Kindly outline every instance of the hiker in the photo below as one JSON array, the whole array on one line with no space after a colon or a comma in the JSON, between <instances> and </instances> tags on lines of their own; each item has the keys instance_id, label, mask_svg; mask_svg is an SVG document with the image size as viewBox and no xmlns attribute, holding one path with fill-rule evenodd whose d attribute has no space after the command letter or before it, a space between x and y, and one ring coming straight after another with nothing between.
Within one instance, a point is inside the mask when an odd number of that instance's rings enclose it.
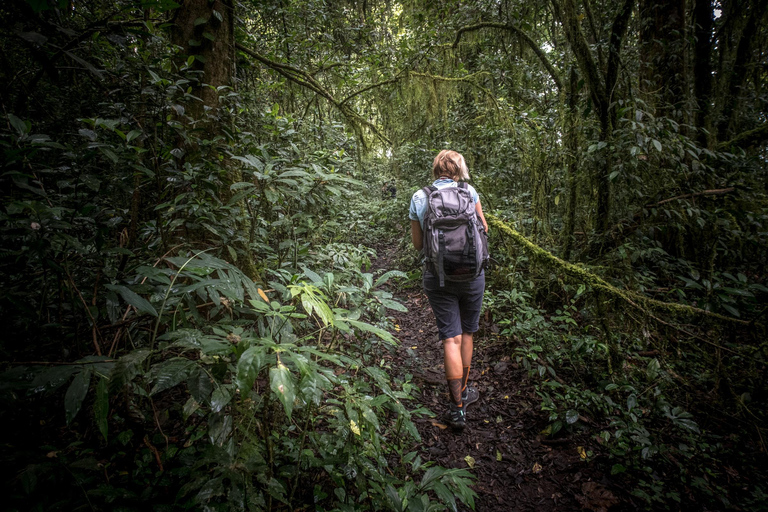
<instances>
[{"instance_id":1,"label":"hiker","mask_svg":"<svg viewBox=\"0 0 768 512\"><path fill-rule=\"evenodd\" d=\"M454 429L461 430L465 426L467 406L479 399L478 389L467 385L473 350L473 333L477 332L485 285L485 276L482 268L487 260L487 239L483 239L485 250L485 258L472 275L459 276L461 268L453 268L449 265L443 266L442 256L437 270L434 264L425 264L423 275L423 287L435 316L440 338L443 342L445 371L449 391L450 401L446 420ZM430 189L426 187L414 193L410 205L411 234L414 247L420 251L428 241L424 239L425 221L430 203L427 193L433 194L447 187L465 188L469 194L462 192L463 197L469 196L474 204L475 217L485 231L480 237L485 237L488 229L477 191L470 185L458 181L470 179L464 157L456 151L442 150L433 161L433 175L435 179ZM442 242L443 234L441 230L440 237ZM466 204L470 211L472 206Z\"/></svg>"}]
</instances>

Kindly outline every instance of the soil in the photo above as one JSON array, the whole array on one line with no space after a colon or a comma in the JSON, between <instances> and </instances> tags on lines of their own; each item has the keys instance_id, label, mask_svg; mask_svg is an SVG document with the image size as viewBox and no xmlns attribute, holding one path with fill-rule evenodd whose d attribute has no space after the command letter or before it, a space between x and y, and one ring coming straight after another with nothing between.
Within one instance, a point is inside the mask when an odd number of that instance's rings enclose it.
<instances>
[{"instance_id":1,"label":"soil","mask_svg":"<svg viewBox=\"0 0 768 512\"><path fill-rule=\"evenodd\" d=\"M579 433L553 439L541 433L549 424L546 412L540 410L540 400L525 369L518 365L513 356L514 341L500 339L489 325L482 325L474 340L475 348L469 380L480 392L479 400L467 407L467 425L462 433L455 432L441 420L449 401L444 371L442 347L428 300L419 287L392 291L408 309L408 313L394 313L396 335L400 343L397 351L390 355L392 369L400 368L401 376L410 373L418 390L412 392L420 404L433 412L435 417L414 420L423 440L419 448L422 459L447 467L468 469L475 477L476 511L483 512L591 510L597 512L635 509L629 496L609 478L597 436L598 431L587 426ZM392 261L395 251L391 248L380 248L374 268L389 269L397 267Z\"/></svg>"}]
</instances>

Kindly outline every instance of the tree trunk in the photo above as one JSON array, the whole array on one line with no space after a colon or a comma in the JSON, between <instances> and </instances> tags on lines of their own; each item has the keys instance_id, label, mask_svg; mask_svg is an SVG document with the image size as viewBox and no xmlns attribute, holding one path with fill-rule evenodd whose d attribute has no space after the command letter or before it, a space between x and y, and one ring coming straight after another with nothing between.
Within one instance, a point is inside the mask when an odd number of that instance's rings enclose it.
<instances>
[{"instance_id":1,"label":"tree trunk","mask_svg":"<svg viewBox=\"0 0 768 512\"><path fill-rule=\"evenodd\" d=\"M599 141L606 143L604 148L610 148L614 122L614 110L611 106L611 99L618 79L619 55L634 5L634 0L625 0L620 7L612 25L609 41L609 52L606 71L602 75L581 29L580 20L574 0L553 0L553 7L563 26L568 43L587 85L593 103L597 112L600 128ZM611 207L610 186L609 176L612 164L608 150L603 150L593 174L593 181L597 193L596 206L596 233L601 240L609 227ZM603 241L598 241L592 252L600 252Z\"/></svg>"},{"instance_id":2,"label":"tree trunk","mask_svg":"<svg viewBox=\"0 0 768 512\"><path fill-rule=\"evenodd\" d=\"M685 0L670 0L663 2L652 0L641 0L639 8L641 24L640 31L641 62L640 83L648 104L656 106L656 116L677 117L674 113L679 113L686 99L685 76L685 39L686 35Z\"/></svg>"},{"instance_id":3,"label":"tree trunk","mask_svg":"<svg viewBox=\"0 0 768 512\"><path fill-rule=\"evenodd\" d=\"M199 82L193 87L192 94L203 101L193 102L188 106L188 113L197 123L195 128L203 128L203 137L211 140L222 133L222 126L232 121L225 110L220 108L219 96L221 87L232 86L235 73L234 0L185 0L176 11L172 31L172 41L183 48L184 59L193 58L192 68L202 72ZM225 157L221 161L223 183L219 196L225 205L231 197L230 186L243 179L241 170ZM237 242L238 266L251 278L257 278L257 270L252 258L252 253L247 243ZM251 233L251 221L245 203L242 199L235 207L240 219L239 230L243 233ZM213 148L212 158L216 158L217 150ZM224 257L229 256L225 250Z\"/></svg>"},{"instance_id":4,"label":"tree trunk","mask_svg":"<svg viewBox=\"0 0 768 512\"><path fill-rule=\"evenodd\" d=\"M578 115L578 108L577 86L578 76L573 66L570 71L568 95L567 99L568 109L566 125L567 126L566 139L567 177L567 201L564 225L562 254L565 261L570 260L574 240L575 218L577 203L577 191L576 174L578 167L577 153L578 149L577 119Z\"/></svg>"},{"instance_id":5,"label":"tree trunk","mask_svg":"<svg viewBox=\"0 0 768 512\"><path fill-rule=\"evenodd\" d=\"M219 105L219 96L218 87L231 85L234 71L234 13L233 0L185 0L175 13L172 35L172 41L183 49L185 57L194 57L193 69L202 71L203 75L198 85L193 88L192 94L202 99L202 102L196 102L190 105L190 114L193 118L202 120L207 106L215 111ZM217 131L216 126L206 126L212 133Z\"/></svg>"},{"instance_id":6,"label":"tree trunk","mask_svg":"<svg viewBox=\"0 0 768 512\"><path fill-rule=\"evenodd\" d=\"M693 63L694 91L697 108L695 123L698 130L697 140L700 146L705 148L710 147L707 132L711 131L711 118L710 120L712 85L712 34L714 19L712 5L712 0L695 0L693 12L695 40Z\"/></svg>"}]
</instances>

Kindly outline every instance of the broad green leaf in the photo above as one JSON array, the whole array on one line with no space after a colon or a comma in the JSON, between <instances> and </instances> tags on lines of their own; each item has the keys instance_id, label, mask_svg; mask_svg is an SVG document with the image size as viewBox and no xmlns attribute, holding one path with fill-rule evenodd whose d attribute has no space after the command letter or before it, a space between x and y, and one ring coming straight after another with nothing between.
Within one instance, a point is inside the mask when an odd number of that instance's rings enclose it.
<instances>
[{"instance_id":1,"label":"broad green leaf","mask_svg":"<svg viewBox=\"0 0 768 512\"><path fill-rule=\"evenodd\" d=\"M264 349L262 347L252 346L245 351L237 362L236 383L242 394L245 395L251 390L262 365Z\"/></svg>"},{"instance_id":2,"label":"broad green leaf","mask_svg":"<svg viewBox=\"0 0 768 512\"><path fill-rule=\"evenodd\" d=\"M118 292L126 302L137 309L141 313L148 313L157 318L158 314L154 307L146 300L125 286L119 285L106 285L105 288Z\"/></svg>"},{"instance_id":3,"label":"broad green leaf","mask_svg":"<svg viewBox=\"0 0 768 512\"><path fill-rule=\"evenodd\" d=\"M271 389L277 396L283 405L287 416L291 415L296 394L296 390L291 373L287 367L281 363L278 363L277 367L270 369L270 385Z\"/></svg>"},{"instance_id":4,"label":"broad green leaf","mask_svg":"<svg viewBox=\"0 0 768 512\"><path fill-rule=\"evenodd\" d=\"M387 331L374 326L364 322L351 320L346 320L350 325L362 331L369 332L377 336L383 340L389 342L387 343L396 344L395 338Z\"/></svg>"},{"instance_id":5,"label":"broad green leaf","mask_svg":"<svg viewBox=\"0 0 768 512\"><path fill-rule=\"evenodd\" d=\"M232 397L232 394L228 386L220 386L214 390L211 399L211 412L217 413L221 411L230 401Z\"/></svg>"},{"instance_id":6,"label":"broad green leaf","mask_svg":"<svg viewBox=\"0 0 768 512\"><path fill-rule=\"evenodd\" d=\"M577 422L579 418L579 414L577 411L573 410L568 410L566 413L566 422L569 424L573 424Z\"/></svg>"},{"instance_id":7,"label":"broad green leaf","mask_svg":"<svg viewBox=\"0 0 768 512\"><path fill-rule=\"evenodd\" d=\"M8 114L8 118L13 128L17 131L19 136L29 133L31 125L12 114Z\"/></svg>"},{"instance_id":8,"label":"broad green leaf","mask_svg":"<svg viewBox=\"0 0 768 512\"><path fill-rule=\"evenodd\" d=\"M76 375L66 392L64 402L66 423L69 424L79 412L89 389L92 372L91 369L86 367Z\"/></svg>"},{"instance_id":9,"label":"broad green leaf","mask_svg":"<svg viewBox=\"0 0 768 512\"><path fill-rule=\"evenodd\" d=\"M307 267L306 266L302 266L303 271L306 276L314 283L318 283L322 282L322 278L316 273Z\"/></svg>"},{"instance_id":10,"label":"broad green leaf","mask_svg":"<svg viewBox=\"0 0 768 512\"><path fill-rule=\"evenodd\" d=\"M37 375L31 384L32 392L38 393L56 390L71 378L74 373L78 371L78 367L74 365L67 365L63 366L55 366Z\"/></svg>"},{"instance_id":11,"label":"broad green leaf","mask_svg":"<svg viewBox=\"0 0 768 512\"><path fill-rule=\"evenodd\" d=\"M392 270L385 273L378 278L375 282L373 287L378 287L385 283L393 277L407 278L407 274L401 271L397 270Z\"/></svg>"},{"instance_id":12,"label":"broad green leaf","mask_svg":"<svg viewBox=\"0 0 768 512\"><path fill-rule=\"evenodd\" d=\"M393 310L402 312L406 312L409 310L404 305L394 300L390 299L380 299L381 304L385 307Z\"/></svg>"},{"instance_id":13,"label":"broad green leaf","mask_svg":"<svg viewBox=\"0 0 768 512\"><path fill-rule=\"evenodd\" d=\"M153 395L173 387L186 380L195 364L194 362L187 359L178 357L170 359L159 364L153 368L153 373L157 375L154 385L149 395Z\"/></svg>"},{"instance_id":14,"label":"broad green leaf","mask_svg":"<svg viewBox=\"0 0 768 512\"><path fill-rule=\"evenodd\" d=\"M94 414L97 427L105 440L108 440L108 419L109 409L108 378L100 378L96 386L95 393Z\"/></svg>"}]
</instances>

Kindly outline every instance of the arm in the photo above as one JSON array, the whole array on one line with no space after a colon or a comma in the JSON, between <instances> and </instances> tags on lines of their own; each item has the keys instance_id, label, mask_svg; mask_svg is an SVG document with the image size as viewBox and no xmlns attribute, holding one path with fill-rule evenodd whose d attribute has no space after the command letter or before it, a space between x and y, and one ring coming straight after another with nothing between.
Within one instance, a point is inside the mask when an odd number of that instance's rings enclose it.
<instances>
[{"instance_id":1,"label":"arm","mask_svg":"<svg viewBox=\"0 0 768 512\"><path fill-rule=\"evenodd\" d=\"M486 233L488 232L488 226L482 210L481 203L478 201L475 205L475 209L477 214L481 221L485 229Z\"/></svg>"},{"instance_id":2,"label":"arm","mask_svg":"<svg viewBox=\"0 0 768 512\"><path fill-rule=\"evenodd\" d=\"M419 220L411 220L411 232L412 242L414 247L417 251L422 249L423 243L423 232Z\"/></svg>"}]
</instances>

